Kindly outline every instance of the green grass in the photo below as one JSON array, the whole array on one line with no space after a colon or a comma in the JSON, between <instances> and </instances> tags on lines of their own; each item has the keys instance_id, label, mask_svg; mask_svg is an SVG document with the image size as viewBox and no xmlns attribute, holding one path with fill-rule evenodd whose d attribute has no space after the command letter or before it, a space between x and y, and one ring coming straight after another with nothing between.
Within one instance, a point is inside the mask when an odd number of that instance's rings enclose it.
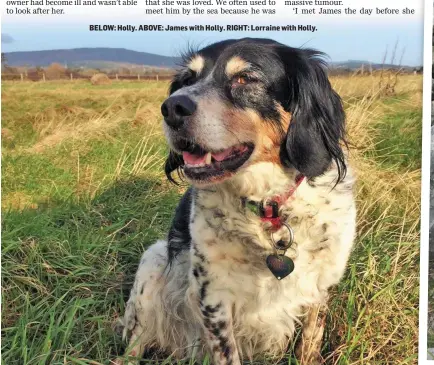
<instances>
[{"instance_id":1,"label":"green grass","mask_svg":"<svg viewBox=\"0 0 434 365\"><path fill-rule=\"evenodd\" d=\"M106 360L111 356L115 356L122 348L119 338L112 330L112 323L123 310L138 259L147 246L167 231L173 207L176 202L176 195L163 187L156 181L129 180L119 181L87 203L65 202L46 209L11 211L5 214L3 220L3 287L7 296L3 312L3 360L7 363L46 363L37 360L44 352L52 364L63 363L64 356Z\"/></svg>"},{"instance_id":2,"label":"green grass","mask_svg":"<svg viewBox=\"0 0 434 365\"><path fill-rule=\"evenodd\" d=\"M8 129L2 148L2 230L2 361L6 364L107 364L124 350L125 346L115 328L116 319L122 315L140 256L149 244L165 236L182 189L167 183L162 172L162 164L167 151L160 127L159 106L165 95L167 82L119 82L110 86L92 87L83 82L49 82L45 83L2 83L3 128ZM351 142L355 145L354 164L358 173L358 239L344 279L332 292L323 352L330 364L415 364L418 341L418 276L421 104L407 92L392 98L381 98L372 105L362 106L365 91L361 94L344 96L348 113ZM350 111L363 106L366 120ZM283 363L297 364L290 352ZM421 79L417 79L417 90L421 95ZM143 363L157 363L149 356Z\"/></svg>"},{"instance_id":3,"label":"green grass","mask_svg":"<svg viewBox=\"0 0 434 365\"><path fill-rule=\"evenodd\" d=\"M376 124L376 129L378 133L375 138L377 148L371 152L374 158L386 168L396 168L404 171L409 169L414 170L421 168L421 162L420 158L422 151L421 143L422 131L422 125L420 122L422 119L422 110L400 110L387 115Z\"/></svg>"}]
</instances>

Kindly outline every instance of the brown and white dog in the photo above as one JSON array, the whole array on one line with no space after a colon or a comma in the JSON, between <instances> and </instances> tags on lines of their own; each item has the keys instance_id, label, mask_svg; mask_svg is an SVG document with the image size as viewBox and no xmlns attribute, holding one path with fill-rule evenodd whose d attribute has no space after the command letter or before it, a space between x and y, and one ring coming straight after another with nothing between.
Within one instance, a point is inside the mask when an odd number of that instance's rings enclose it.
<instances>
[{"instance_id":1,"label":"brown and white dog","mask_svg":"<svg viewBox=\"0 0 434 365\"><path fill-rule=\"evenodd\" d=\"M203 359L208 353L213 364L239 364L244 360L267 356L277 359L285 355L299 323L303 328L297 355L303 364L321 363L320 349L324 323L320 311L326 305L328 289L342 278L354 240L356 212L353 191L354 179L343 154L345 118L341 100L329 83L320 52L309 49L295 49L267 39L240 39L216 43L184 57L184 66L172 81L169 98L162 105L165 133L171 149L165 168L168 178L173 181L172 173L178 171L193 184L180 201L167 239L156 242L143 253L123 319L124 333L130 337L128 355L140 358L146 348L153 348L178 358Z\"/></svg>"}]
</instances>

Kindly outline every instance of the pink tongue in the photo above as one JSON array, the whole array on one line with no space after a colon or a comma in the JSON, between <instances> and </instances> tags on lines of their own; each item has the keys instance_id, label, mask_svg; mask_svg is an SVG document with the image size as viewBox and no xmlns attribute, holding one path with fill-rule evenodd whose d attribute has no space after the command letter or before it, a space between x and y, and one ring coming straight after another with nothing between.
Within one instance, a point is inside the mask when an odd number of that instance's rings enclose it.
<instances>
[{"instance_id":1,"label":"pink tongue","mask_svg":"<svg viewBox=\"0 0 434 365\"><path fill-rule=\"evenodd\" d=\"M213 153L212 156L215 160L220 162L226 159L231 155L235 153L240 153L244 152L247 148L246 146L241 146L237 147L232 147L218 153ZM191 165L194 165L205 164L206 160L206 156L207 154L202 155L198 155L192 154L188 152L183 152L183 155L184 163Z\"/></svg>"},{"instance_id":2,"label":"pink tongue","mask_svg":"<svg viewBox=\"0 0 434 365\"><path fill-rule=\"evenodd\" d=\"M206 154L205 154L201 156L192 154L188 152L183 152L183 155L184 163L192 165L196 165L200 164L205 163L206 158Z\"/></svg>"},{"instance_id":3,"label":"pink tongue","mask_svg":"<svg viewBox=\"0 0 434 365\"><path fill-rule=\"evenodd\" d=\"M246 146L242 146L240 147L232 147L225 150L221 152L214 154L213 152L212 157L217 161L222 161L235 152L244 152L247 148Z\"/></svg>"}]
</instances>

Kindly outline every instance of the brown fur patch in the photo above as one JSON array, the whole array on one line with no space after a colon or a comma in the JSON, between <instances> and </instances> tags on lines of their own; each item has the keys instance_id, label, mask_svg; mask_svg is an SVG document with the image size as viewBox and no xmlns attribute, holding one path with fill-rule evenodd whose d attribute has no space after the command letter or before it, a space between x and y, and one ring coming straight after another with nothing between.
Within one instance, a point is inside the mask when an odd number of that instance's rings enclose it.
<instances>
[{"instance_id":1,"label":"brown fur patch","mask_svg":"<svg viewBox=\"0 0 434 365\"><path fill-rule=\"evenodd\" d=\"M226 75L230 78L238 73L242 72L247 69L249 68L250 64L238 56L235 56L228 61L226 65L225 71Z\"/></svg>"},{"instance_id":2,"label":"brown fur patch","mask_svg":"<svg viewBox=\"0 0 434 365\"><path fill-rule=\"evenodd\" d=\"M199 75L202 71L204 67L205 63L205 61L203 57L199 55L197 55L191 59L187 66L188 66L188 68L195 72Z\"/></svg>"},{"instance_id":3,"label":"brown fur patch","mask_svg":"<svg viewBox=\"0 0 434 365\"><path fill-rule=\"evenodd\" d=\"M240 109L232 107L223 102L217 94L211 92L205 97L201 98L197 109L205 111L207 115L213 115L216 120L223 124L223 128L227 133L221 135L220 140L228 146L236 141L241 142L253 142L255 145L255 150L249 162L251 164L262 162L271 162L281 166L280 155L280 146L285 135L291 119L291 114L285 111L280 104L275 104L280 114L280 124L274 121L262 119L254 109ZM207 144L208 135L198 138L198 142L206 146ZM197 129L202 122L201 117L197 120L192 122L192 128L195 129L194 123L198 123ZM228 172L226 178L233 174ZM203 143L200 138L204 138ZM227 135L227 141L224 140Z\"/></svg>"},{"instance_id":4,"label":"brown fur patch","mask_svg":"<svg viewBox=\"0 0 434 365\"><path fill-rule=\"evenodd\" d=\"M287 112L279 105L279 112L281 116L281 124L282 128L280 128L274 123L270 121L264 120L252 109L242 110L229 109L225 112L223 120L225 121L227 129L238 135L243 132L243 140L253 140L255 144L255 157L253 162L272 162L277 164L281 164L279 155L282 139L290 123L291 115Z\"/></svg>"}]
</instances>

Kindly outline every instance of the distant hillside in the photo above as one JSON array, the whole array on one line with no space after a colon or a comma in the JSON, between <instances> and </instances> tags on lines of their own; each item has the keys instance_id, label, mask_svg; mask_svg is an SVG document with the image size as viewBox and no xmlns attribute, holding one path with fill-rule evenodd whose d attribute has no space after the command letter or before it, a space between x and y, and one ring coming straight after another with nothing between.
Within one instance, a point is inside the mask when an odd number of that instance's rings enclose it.
<instances>
[{"instance_id":1,"label":"distant hillside","mask_svg":"<svg viewBox=\"0 0 434 365\"><path fill-rule=\"evenodd\" d=\"M47 66L53 63L67 64L67 66L82 67L80 66L89 67L91 64L93 68L100 63L103 69L109 63L122 63L160 67L174 67L178 63L179 59L174 57L163 56L150 53L133 51L121 48L77 48L73 49L66 49L39 51L13 52L5 53L8 66Z\"/></svg>"},{"instance_id":2,"label":"distant hillside","mask_svg":"<svg viewBox=\"0 0 434 365\"><path fill-rule=\"evenodd\" d=\"M372 63L368 61L364 60L347 60L349 61L339 62L332 62L331 64L331 68L344 68L354 70L359 69L363 66L366 68L372 67L373 70L384 68L391 69L401 68L404 69L414 69L415 67L401 65L389 64Z\"/></svg>"},{"instance_id":3,"label":"distant hillside","mask_svg":"<svg viewBox=\"0 0 434 365\"><path fill-rule=\"evenodd\" d=\"M125 65L130 66L134 65L170 68L176 66L179 62L179 58L158 55L150 53L134 51L122 48L77 48L73 49L66 49L39 51L15 52L5 53L7 64L14 67L19 66L47 66L53 63L58 63L72 67L80 67L106 69L111 69ZM361 60L350 60L342 62L332 62L330 65L332 69L341 69L354 70L359 69L363 64L366 68L370 66L375 70L383 67L388 68L401 68L400 66L388 64L384 65ZM405 69L414 69L414 67L402 66Z\"/></svg>"}]
</instances>

